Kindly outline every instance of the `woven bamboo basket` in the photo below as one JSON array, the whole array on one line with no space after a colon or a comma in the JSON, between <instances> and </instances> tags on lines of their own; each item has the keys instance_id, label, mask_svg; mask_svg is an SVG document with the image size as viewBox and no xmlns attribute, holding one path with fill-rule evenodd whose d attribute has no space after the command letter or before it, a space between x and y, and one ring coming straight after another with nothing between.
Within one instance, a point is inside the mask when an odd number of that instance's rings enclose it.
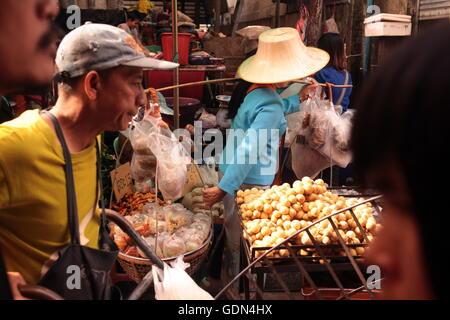
<instances>
[{"instance_id":1,"label":"woven bamboo basket","mask_svg":"<svg viewBox=\"0 0 450 320\"><path fill-rule=\"evenodd\" d=\"M137 283L140 283L144 277L151 269L153 264L149 259L141 258L124 254L125 253L119 253L117 259L117 260L126 273L131 279ZM190 276L196 273L201 265L205 260L208 254L212 242L213 228L211 228L210 234L207 240L203 243L201 247L194 251L189 252L184 255L184 261L190 264L186 271ZM176 257L172 258L161 259L166 263L169 263L175 260L177 258Z\"/></svg>"}]
</instances>

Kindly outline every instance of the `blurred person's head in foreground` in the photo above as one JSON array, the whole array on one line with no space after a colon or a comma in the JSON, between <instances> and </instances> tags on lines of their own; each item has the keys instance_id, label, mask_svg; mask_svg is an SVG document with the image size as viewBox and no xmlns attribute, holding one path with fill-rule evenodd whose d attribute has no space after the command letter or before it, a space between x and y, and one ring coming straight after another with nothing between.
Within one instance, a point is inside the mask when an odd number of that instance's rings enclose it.
<instances>
[{"instance_id":1,"label":"blurred person's head in foreground","mask_svg":"<svg viewBox=\"0 0 450 320\"><path fill-rule=\"evenodd\" d=\"M0 94L16 92L31 87L43 85L49 82L54 74L54 60L56 52L56 45L52 34L51 23L52 19L54 19L58 12L57 2L53 0L2 0L0 12L0 69L2 73L0 79Z\"/></svg>"},{"instance_id":2,"label":"blurred person's head in foreground","mask_svg":"<svg viewBox=\"0 0 450 320\"><path fill-rule=\"evenodd\" d=\"M179 65L146 57L131 35L120 29L112 26L101 24L87 24L72 31L63 39L58 50L56 61L58 72L57 79L60 83L59 90L59 98L55 106L61 110L76 106L80 107L85 114L90 114L89 118L97 124L99 131L106 131L125 130L140 106L144 106L147 101L142 85L144 68L163 69L173 69Z\"/></svg>"},{"instance_id":3,"label":"blurred person's head in foreground","mask_svg":"<svg viewBox=\"0 0 450 320\"><path fill-rule=\"evenodd\" d=\"M383 299L420 299L449 298L450 266L446 251L450 227L448 199L449 191L443 184L448 183L450 175L447 167L449 162L447 147L450 140L449 122L450 118L450 23L446 23L430 32L410 41L390 56L388 61L368 80L356 104L358 109L352 134L355 166L364 183L378 188L384 196L383 227L367 253L367 264L381 266Z\"/></svg>"}]
</instances>

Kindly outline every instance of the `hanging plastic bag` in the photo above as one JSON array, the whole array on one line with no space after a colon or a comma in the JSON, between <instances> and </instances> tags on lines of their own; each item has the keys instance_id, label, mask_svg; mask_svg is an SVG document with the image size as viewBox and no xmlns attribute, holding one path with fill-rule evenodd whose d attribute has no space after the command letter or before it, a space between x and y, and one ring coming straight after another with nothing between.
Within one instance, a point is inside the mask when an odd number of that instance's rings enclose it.
<instances>
[{"instance_id":1,"label":"hanging plastic bag","mask_svg":"<svg viewBox=\"0 0 450 320\"><path fill-rule=\"evenodd\" d=\"M201 114L200 115L197 121L201 121L202 123L202 128L207 129L209 129L217 127L217 119L215 115L207 112L204 108L203 108L198 111L197 110L197 114Z\"/></svg>"},{"instance_id":2,"label":"hanging plastic bag","mask_svg":"<svg viewBox=\"0 0 450 320\"><path fill-rule=\"evenodd\" d=\"M164 264L164 271L154 266L152 270L155 292L155 296L157 300L214 300L212 296L204 290L199 287L185 271L189 265L183 261L183 256L179 256L175 261L171 263L171 266Z\"/></svg>"},{"instance_id":3,"label":"hanging plastic bag","mask_svg":"<svg viewBox=\"0 0 450 320\"><path fill-rule=\"evenodd\" d=\"M148 144L149 135L153 127L152 123L149 121L149 117L142 114L143 110L142 108L141 115L137 117L143 120L133 122L133 126L130 132L130 139L133 149L133 153L131 165L131 175L134 181L135 191L143 193L148 193L153 186L153 182L156 174L156 158L149 147Z\"/></svg>"},{"instance_id":4,"label":"hanging plastic bag","mask_svg":"<svg viewBox=\"0 0 450 320\"><path fill-rule=\"evenodd\" d=\"M341 109L339 106L335 107L332 102L320 99L320 93L305 101L302 105L302 111L294 114L287 117L289 130L288 137L291 141L292 157L292 167L298 178L305 176L309 176L314 177L324 169L336 165L345 168L350 163L352 156L349 146L351 127L351 121L353 113L341 115ZM303 142L298 144L299 139Z\"/></svg>"},{"instance_id":5,"label":"hanging plastic bag","mask_svg":"<svg viewBox=\"0 0 450 320\"><path fill-rule=\"evenodd\" d=\"M313 149L308 145L303 142L299 141L294 141L291 146L292 158L292 169L296 175L299 180L306 176L315 179L319 175L321 171L331 166L330 164L330 160L317 151Z\"/></svg>"},{"instance_id":6,"label":"hanging plastic bag","mask_svg":"<svg viewBox=\"0 0 450 320\"><path fill-rule=\"evenodd\" d=\"M183 191L187 177L187 165L192 161L188 152L192 142L187 138L183 136L183 143L165 126L160 113L161 109L156 91L152 90L150 93L151 97L148 101L148 104L144 111L143 115L141 114L133 121L131 135L131 142L136 154L134 157L132 165L132 175L137 179L139 184L144 178L154 178L158 183L157 187L161 192L165 201L175 201L183 196ZM150 164L150 159L156 159L154 169ZM146 176L144 169L150 167L148 171ZM143 157L138 159L138 155Z\"/></svg>"},{"instance_id":7,"label":"hanging plastic bag","mask_svg":"<svg viewBox=\"0 0 450 320\"><path fill-rule=\"evenodd\" d=\"M161 192L165 201L173 201L177 200L183 196L183 192L187 177L187 166L191 161L190 157L183 146L169 129L161 128L155 124L154 128L149 135L149 147L156 157L157 161L157 169L156 173L157 177L158 188Z\"/></svg>"}]
</instances>

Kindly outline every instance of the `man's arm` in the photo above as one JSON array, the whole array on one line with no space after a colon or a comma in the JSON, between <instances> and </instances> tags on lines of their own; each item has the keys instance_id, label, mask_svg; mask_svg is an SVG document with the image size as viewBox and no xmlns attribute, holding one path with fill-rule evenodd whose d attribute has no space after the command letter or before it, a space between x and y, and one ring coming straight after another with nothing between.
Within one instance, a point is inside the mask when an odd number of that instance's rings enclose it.
<instances>
[{"instance_id":1,"label":"man's arm","mask_svg":"<svg viewBox=\"0 0 450 320\"><path fill-rule=\"evenodd\" d=\"M15 300L29 300L21 295L20 291L18 287L22 285L26 285L26 283L24 279L20 273L12 272L7 272L9 283L11 290L12 294L12 298Z\"/></svg>"}]
</instances>

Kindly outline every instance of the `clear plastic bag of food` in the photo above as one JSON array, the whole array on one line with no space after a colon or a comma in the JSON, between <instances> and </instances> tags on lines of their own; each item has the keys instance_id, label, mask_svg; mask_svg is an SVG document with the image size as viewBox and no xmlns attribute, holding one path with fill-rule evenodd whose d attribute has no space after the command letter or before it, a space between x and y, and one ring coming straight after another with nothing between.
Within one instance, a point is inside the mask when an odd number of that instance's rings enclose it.
<instances>
[{"instance_id":1,"label":"clear plastic bag of food","mask_svg":"<svg viewBox=\"0 0 450 320\"><path fill-rule=\"evenodd\" d=\"M134 182L135 191L142 193L149 193L154 186L153 182L155 178L156 172L156 157L149 155L143 155L134 153L132 157L131 168L131 175L135 183Z\"/></svg>"},{"instance_id":2,"label":"clear plastic bag of food","mask_svg":"<svg viewBox=\"0 0 450 320\"><path fill-rule=\"evenodd\" d=\"M350 152L350 147L349 145L351 137L352 124L355 111L353 110L349 110L340 116L340 121L339 125L334 128L333 137L335 145L338 151L343 152Z\"/></svg>"},{"instance_id":3,"label":"clear plastic bag of food","mask_svg":"<svg viewBox=\"0 0 450 320\"><path fill-rule=\"evenodd\" d=\"M148 218L146 215L140 214L136 214L131 216L126 216L125 218L133 227L139 234L145 237L150 235L150 230L148 222Z\"/></svg>"},{"instance_id":4,"label":"clear plastic bag of food","mask_svg":"<svg viewBox=\"0 0 450 320\"><path fill-rule=\"evenodd\" d=\"M162 244L162 248L164 256L164 257L169 258L176 257L182 255L187 252L186 251L186 247L185 243L183 239L175 235L173 235L163 241Z\"/></svg>"},{"instance_id":5,"label":"clear plastic bag of food","mask_svg":"<svg viewBox=\"0 0 450 320\"><path fill-rule=\"evenodd\" d=\"M325 115L329 122L328 124L329 128L327 132L323 146L316 148L320 153L331 160L335 164L343 168L347 167L352 159L352 154L349 146L351 133L351 118L344 118L339 112L332 109L327 110ZM312 145L310 140L310 144L314 149L314 145Z\"/></svg>"},{"instance_id":6,"label":"clear plastic bag of food","mask_svg":"<svg viewBox=\"0 0 450 320\"><path fill-rule=\"evenodd\" d=\"M204 158L204 164L199 166L198 167L199 173L201 176L202 184L197 186L200 187L213 187L218 185L219 184L219 180L218 173L216 170L216 166L215 159L212 157L208 158Z\"/></svg>"},{"instance_id":7,"label":"clear plastic bag of food","mask_svg":"<svg viewBox=\"0 0 450 320\"><path fill-rule=\"evenodd\" d=\"M341 167L347 167L352 157L349 147L351 124L351 115L340 115L341 107L335 107L332 102L320 99L320 93L305 101L302 105L302 111L294 115L288 116L289 136L292 141L291 145L292 153L292 167L298 178L308 176L315 177L322 170L333 165L337 165ZM298 143L298 136L305 141Z\"/></svg>"},{"instance_id":8,"label":"clear plastic bag of food","mask_svg":"<svg viewBox=\"0 0 450 320\"><path fill-rule=\"evenodd\" d=\"M209 225L203 222L193 222L189 227L190 229L194 229L196 234L198 234L203 239L209 238L208 237L211 230L211 225Z\"/></svg>"},{"instance_id":9,"label":"clear plastic bag of food","mask_svg":"<svg viewBox=\"0 0 450 320\"><path fill-rule=\"evenodd\" d=\"M202 109L197 112L200 115L197 121L201 121L202 123L202 127L206 129L209 129L217 127L217 119L215 115L207 112L205 109Z\"/></svg>"},{"instance_id":10,"label":"clear plastic bag of food","mask_svg":"<svg viewBox=\"0 0 450 320\"><path fill-rule=\"evenodd\" d=\"M148 203L143 207L142 214L146 215L151 218L160 220L164 221L165 219L165 215L163 211L163 206L162 206L158 203Z\"/></svg>"},{"instance_id":11,"label":"clear plastic bag of food","mask_svg":"<svg viewBox=\"0 0 450 320\"><path fill-rule=\"evenodd\" d=\"M167 221L164 210L163 212L164 207L163 207L156 203L149 203L143 207L142 214L147 217L147 222L149 230L149 233L153 235L157 233L164 232L171 232L174 230L171 226Z\"/></svg>"},{"instance_id":12,"label":"clear plastic bag of food","mask_svg":"<svg viewBox=\"0 0 450 320\"><path fill-rule=\"evenodd\" d=\"M156 253L157 256L162 257L163 257L163 255L162 248L160 244L162 242L158 241L158 244L155 236L149 236L145 238L144 239L144 240L150 247L153 252ZM141 249L137 248L137 250L139 254L142 258L148 258L145 254Z\"/></svg>"},{"instance_id":13,"label":"clear plastic bag of food","mask_svg":"<svg viewBox=\"0 0 450 320\"><path fill-rule=\"evenodd\" d=\"M160 119L148 117L148 121L152 123L153 127L149 130L149 138L148 143L149 147L157 159L157 168L156 173L157 183L157 187L161 192L165 201L175 201L182 197L187 177L187 165L192 161L184 146L169 129L160 127L157 122L161 120Z\"/></svg>"},{"instance_id":14,"label":"clear plastic bag of food","mask_svg":"<svg viewBox=\"0 0 450 320\"><path fill-rule=\"evenodd\" d=\"M190 211L186 210L183 205L179 204L176 204L172 205L166 206L162 209L165 215L166 222L169 223L174 230L184 226L192 223L193 215Z\"/></svg>"},{"instance_id":15,"label":"clear plastic bag of food","mask_svg":"<svg viewBox=\"0 0 450 320\"><path fill-rule=\"evenodd\" d=\"M193 216L193 222L197 222L202 223L209 226L211 225L212 221L211 217L209 215L205 214L198 213Z\"/></svg>"},{"instance_id":16,"label":"clear plastic bag of food","mask_svg":"<svg viewBox=\"0 0 450 320\"><path fill-rule=\"evenodd\" d=\"M134 151L131 164L131 175L135 183L136 192L148 193L153 186L153 180L155 179L156 171L156 159L148 145L149 136L152 126L151 122L148 120L151 116L146 116L142 121L134 122L130 135L130 140Z\"/></svg>"},{"instance_id":17,"label":"clear plastic bag of food","mask_svg":"<svg viewBox=\"0 0 450 320\"><path fill-rule=\"evenodd\" d=\"M186 247L187 252L190 252L198 249L201 247L205 240L202 236L202 235L196 232L196 229L188 227L182 227L174 234L176 235L180 238L184 240Z\"/></svg>"},{"instance_id":18,"label":"clear plastic bag of food","mask_svg":"<svg viewBox=\"0 0 450 320\"><path fill-rule=\"evenodd\" d=\"M111 233L110 233L113 239L120 251L124 251L126 248L130 243L130 239L128 235L124 232L116 225L112 223L111 223L110 227Z\"/></svg>"}]
</instances>

